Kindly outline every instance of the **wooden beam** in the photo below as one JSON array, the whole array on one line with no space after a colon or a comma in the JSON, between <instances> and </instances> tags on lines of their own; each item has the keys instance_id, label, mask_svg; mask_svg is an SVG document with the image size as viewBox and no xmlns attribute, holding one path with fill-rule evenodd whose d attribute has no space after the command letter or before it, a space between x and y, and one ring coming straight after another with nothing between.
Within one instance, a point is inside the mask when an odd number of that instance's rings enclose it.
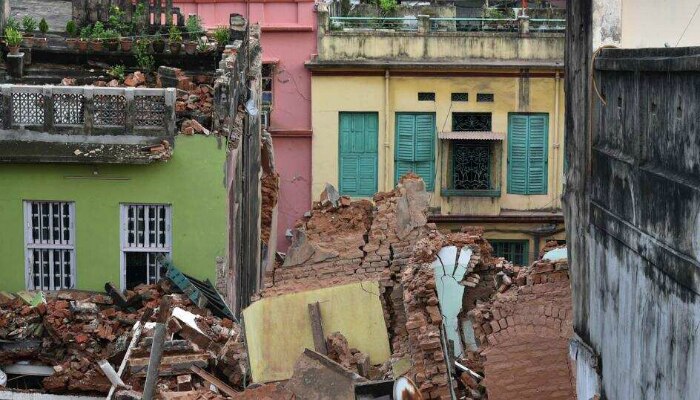
<instances>
[{"instance_id":1,"label":"wooden beam","mask_svg":"<svg viewBox=\"0 0 700 400\"><path fill-rule=\"evenodd\" d=\"M144 324L151 317L153 310L148 307L142 316L141 320L136 322L132 329L133 333L132 335L132 339L128 347L117 372L117 376L121 377L126 367L126 365L134 348L135 348L140 338ZM116 386L112 386L107 396L106 400L111 400L117 388Z\"/></svg>"},{"instance_id":2,"label":"wooden beam","mask_svg":"<svg viewBox=\"0 0 700 400\"><path fill-rule=\"evenodd\" d=\"M323 331L322 320L320 310L320 303L318 302L308 304L308 310L311 322L312 331L314 346L315 351L321 354L326 355L328 354L325 336Z\"/></svg>"},{"instance_id":3,"label":"wooden beam","mask_svg":"<svg viewBox=\"0 0 700 400\"><path fill-rule=\"evenodd\" d=\"M170 315L170 296L164 296L161 299L157 321L151 349L151 354L147 371L146 380L144 384L143 400L154 400L156 390L156 386L159 374L158 371L161 361L163 353L163 344L165 340L167 321Z\"/></svg>"},{"instance_id":4,"label":"wooden beam","mask_svg":"<svg viewBox=\"0 0 700 400\"><path fill-rule=\"evenodd\" d=\"M238 392L229 386L219 379L200 368L196 366L192 366L191 369L192 372L198 375L203 379L217 387L221 391L225 393L230 396L235 398L239 392Z\"/></svg>"}]
</instances>

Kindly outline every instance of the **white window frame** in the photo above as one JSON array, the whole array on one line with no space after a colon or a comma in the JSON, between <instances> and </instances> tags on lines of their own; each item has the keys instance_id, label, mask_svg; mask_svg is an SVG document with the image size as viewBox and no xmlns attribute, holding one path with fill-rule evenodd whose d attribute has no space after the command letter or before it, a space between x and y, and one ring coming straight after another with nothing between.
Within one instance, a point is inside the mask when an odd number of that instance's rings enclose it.
<instances>
[{"instance_id":1,"label":"white window frame","mask_svg":"<svg viewBox=\"0 0 700 400\"><path fill-rule=\"evenodd\" d=\"M25 235L25 287L29 290L43 290L47 291L69 289L77 287L77 281L75 249L75 203L71 201L59 201L23 200ZM57 286L54 281L55 275L54 270L55 262L53 256L54 250L68 251L70 255L70 275L70 286L66 287L61 282ZM39 277L42 283L38 287L34 284L33 257L35 250L48 250L49 258L47 263L49 278L49 287L43 287L43 278ZM39 219L39 239L34 241L32 218L32 207L36 203L40 208L44 204L49 204L49 225L50 239L46 240L40 237L43 226L41 215ZM56 203L59 207L59 213L58 218L59 224L63 224L63 206L68 204L68 225L69 239L63 239L64 226L54 227L54 216L52 209ZM56 227L58 231L58 238L53 238Z\"/></svg>"},{"instance_id":2,"label":"white window frame","mask_svg":"<svg viewBox=\"0 0 700 400\"><path fill-rule=\"evenodd\" d=\"M122 290L126 290L126 253L134 252L157 253L166 253L169 259L172 257L172 205L163 203L120 203L120 286ZM130 244L128 237L129 233L128 224L128 210L132 207L153 207L151 206L165 207L165 245L161 246L156 243L150 243L148 235L144 234L144 243ZM144 222L146 233L148 230L150 221L146 218ZM161 278L160 271L156 270L156 275L155 280L156 282Z\"/></svg>"}]
</instances>

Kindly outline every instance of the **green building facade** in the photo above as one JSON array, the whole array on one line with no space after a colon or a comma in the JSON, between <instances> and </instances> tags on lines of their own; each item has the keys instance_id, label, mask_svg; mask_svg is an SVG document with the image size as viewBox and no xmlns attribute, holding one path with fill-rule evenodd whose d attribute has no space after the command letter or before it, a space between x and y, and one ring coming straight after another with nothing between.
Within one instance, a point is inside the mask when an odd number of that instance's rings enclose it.
<instances>
[{"instance_id":1,"label":"green building facade","mask_svg":"<svg viewBox=\"0 0 700 400\"><path fill-rule=\"evenodd\" d=\"M176 136L172 159L144 165L124 164L58 164L54 163L0 164L0 290L17 291L28 289L49 290L64 287L86 290L103 290L105 282L112 282L123 289L158 278L153 266L163 258L169 258L180 270L201 280L208 279L215 283L217 257L226 257L227 239L227 195L224 183L226 148L216 137L194 136Z\"/></svg>"}]
</instances>

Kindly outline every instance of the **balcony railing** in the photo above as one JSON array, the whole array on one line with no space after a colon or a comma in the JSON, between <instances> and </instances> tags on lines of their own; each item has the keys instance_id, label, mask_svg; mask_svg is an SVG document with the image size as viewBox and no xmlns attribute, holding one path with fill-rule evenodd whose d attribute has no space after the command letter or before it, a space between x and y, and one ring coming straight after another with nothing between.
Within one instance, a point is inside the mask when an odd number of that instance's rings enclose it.
<instances>
[{"instance_id":1,"label":"balcony railing","mask_svg":"<svg viewBox=\"0 0 700 400\"><path fill-rule=\"evenodd\" d=\"M110 88L88 86L80 87L14 85L0 85L0 127L5 130L23 129L51 133L79 135L131 135L154 136L173 136L176 130L174 106L176 97L175 89Z\"/></svg>"},{"instance_id":2,"label":"balcony railing","mask_svg":"<svg viewBox=\"0 0 700 400\"><path fill-rule=\"evenodd\" d=\"M566 19L542 19L514 18L451 18L445 17L410 16L406 17L330 17L330 31L362 30L391 30L399 32L513 32L522 31L521 24L525 21L529 22L528 32L564 32L566 27Z\"/></svg>"}]
</instances>

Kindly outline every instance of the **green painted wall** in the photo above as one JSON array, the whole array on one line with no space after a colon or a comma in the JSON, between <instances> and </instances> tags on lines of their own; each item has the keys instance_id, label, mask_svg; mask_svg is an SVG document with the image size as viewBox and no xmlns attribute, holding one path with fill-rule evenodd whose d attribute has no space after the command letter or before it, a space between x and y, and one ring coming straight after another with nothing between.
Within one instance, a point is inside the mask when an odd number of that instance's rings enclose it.
<instances>
[{"instance_id":1,"label":"green painted wall","mask_svg":"<svg viewBox=\"0 0 700 400\"><path fill-rule=\"evenodd\" d=\"M172 160L146 165L112 165L0 164L0 290L19 291L25 288L23 200L75 201L76 275L78 289L103 290L105 282L111 281L118 285L120 280L120 203L163 203L172 205L173 262L179 269L200 279L208 278L214 283L216 276L216 256L225 256L227 244L227 202L224 182L225 146L219 148L216 138L195 135L190 137L180 136L176 139Z\"/></svg>"}]
</instances>

